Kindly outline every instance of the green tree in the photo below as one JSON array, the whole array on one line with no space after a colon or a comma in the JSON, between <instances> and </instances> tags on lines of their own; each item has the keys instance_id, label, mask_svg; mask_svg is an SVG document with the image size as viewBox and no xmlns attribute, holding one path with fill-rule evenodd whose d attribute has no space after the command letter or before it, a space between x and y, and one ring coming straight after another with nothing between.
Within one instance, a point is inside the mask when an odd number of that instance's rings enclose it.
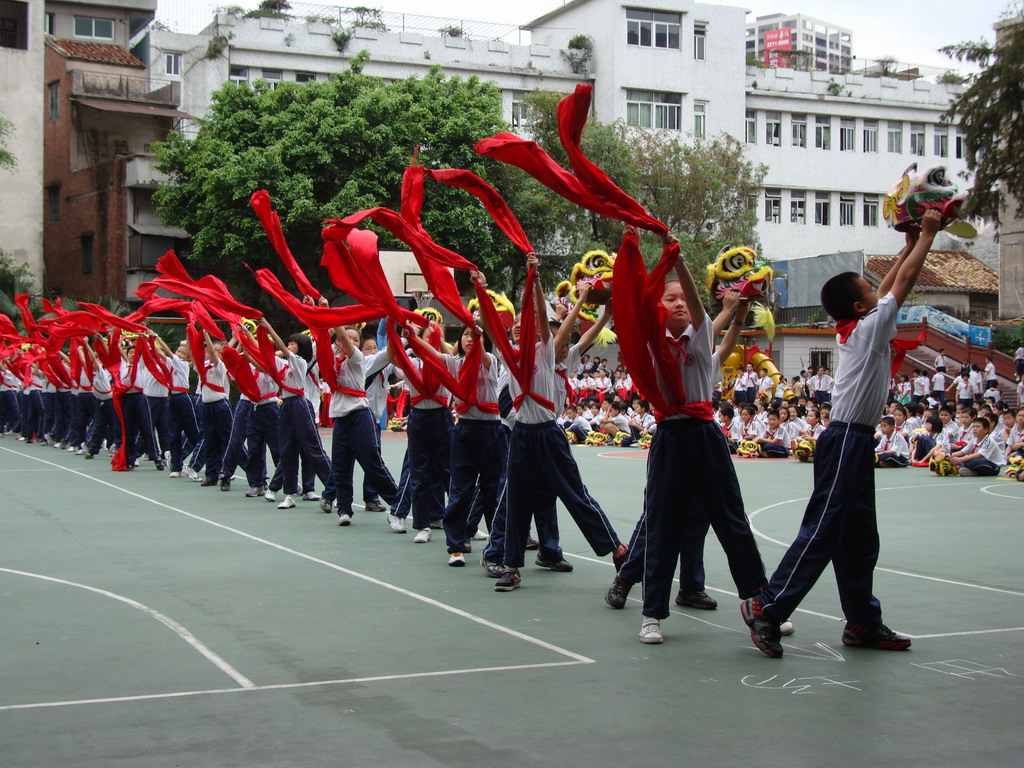
<instances>
[{"instance_id":1,"label":"green tree","mask_svg":"<svg viewBox=\"0 0 1024 768\"><path fill-rule=\"evenodd\" d=\"M163 221L186 228L193 236L193 260L203 268L223 270L242 296L254 300L262 294L251 279L240 279L243 262L284 272L249 204L249 195L265 187L281 214L284 233L301 266L329 296L329 281L319 271L321 221L378 205L398 209L402 174L419 146L419 161L428 167L464 167L484 177L499 164L479 157L472 148L478 139L504 129L499 88L476 78L446 78L436 66L422 78L412 77L389 84L360 72L368 54L363 53L352 60L350 69L320 83L280 84L275 90L260 80L251 86L227 84L214 94L211 108L193 141L173 132L156 150L162 168L174 181L155 195ZM477 262L485 270L502 273L513 250L477 201L466 193L437 184L428 184L423 212L423 224L438 242ZM382 230L381 248L405 248Z\"/></svg>"},{"instance_id":2,"label":"green tree","mask_svg":"<svg viewBox=\"0 0 1024 768\"><path fill-rule=\"evenodd\" d=\"M1024 21L1019 17L1001 24L996 46L985 42L963 42L940 49L945 54L959 61L966 61L980 66L982 71L969 77L967 89L951 104L943 119L959 125L965 135L968 169L974 174L974 187L964 206L964 214L997 218L1002 204L1001 183L1005 185L1005 192L1017 199L1017 216L1024 216L1024 121L1021 110L1024 99Z\"/></svg>"},{"instance_id":3,"label":"green tree","mask_svg":"<svg viewBox=\"0 0 1024 768\"><path fill-rule=\"evenodd\" d=\"M760 188L768 167L754 164L747 158L744 145L729 135L697 138L686 144L668 133L637 129L629 131L628 142L631 150L638 199L655 217L664 222L679 239L691 270L700 284L707 264L725 247L743 245L758 249L757 216L748 203Z\"/></svg>"},{"instance_id":4,"label":"green tree","mask_svg":"<svg viewBox=\"0 0 1024 768\"><path fill-rule=\"evenodd\" d=\"M12 153L6 148L7 139L13 132L13 124L5 118L0 115L0 170L8 170L13 169L16 165L16 159Z\"/></svg>"}]
</instances>

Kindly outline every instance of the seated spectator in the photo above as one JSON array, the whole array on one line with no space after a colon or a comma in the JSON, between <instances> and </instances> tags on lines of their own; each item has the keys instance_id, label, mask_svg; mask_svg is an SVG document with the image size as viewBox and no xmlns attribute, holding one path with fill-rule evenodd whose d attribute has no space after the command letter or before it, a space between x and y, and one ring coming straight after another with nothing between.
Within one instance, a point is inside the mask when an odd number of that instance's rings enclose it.
<instances>
[{"instance_id":1,"label":"seated spectator","mask_svg":"<svg viewBox=\"0 0 1024 768\"><path fill-rule=\"evenodd\" d=\"M896 419L892 416L883 416L880 423L881 437L875 448L876 464L881 468L903 468L908 466L910 462L910 452L907 440L896 428Z\"/></svg>"}]
</instances>

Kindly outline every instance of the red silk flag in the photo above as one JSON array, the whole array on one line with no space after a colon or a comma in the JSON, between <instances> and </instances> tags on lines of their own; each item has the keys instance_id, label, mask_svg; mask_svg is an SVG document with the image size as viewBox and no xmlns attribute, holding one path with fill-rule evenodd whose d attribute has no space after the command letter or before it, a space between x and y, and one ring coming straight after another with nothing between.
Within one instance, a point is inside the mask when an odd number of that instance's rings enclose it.
<instances>
[{"instance_id":1,"label":"red silk flag","mask_svg":"<svg viewBox=\"0 0 1024 768\"><path fill-rule=\"evenodd\" d=\"M520 224L506 202L492 186L471 171L459 169L450 169L432 170L428 169L424 172L428 177L450 186L463 189L479 199L494 221L512 242L525 253L533 253L534 250Z\"/></svg>"},{"instance_id":2,"label":"red silk flag","mask_svg":"<svg viewBox=\"0 0 1024 768\"><path fill-rule=\"evenodd\" d=\"M273 210L269 194L266 190L260 189L251 196L250 203L260 220L271 244L282 260L295 282L300 291L318 301L321 297L320 292L313 286L296 261L286 242L278 213Z\"/></svg>"}]
</instances>

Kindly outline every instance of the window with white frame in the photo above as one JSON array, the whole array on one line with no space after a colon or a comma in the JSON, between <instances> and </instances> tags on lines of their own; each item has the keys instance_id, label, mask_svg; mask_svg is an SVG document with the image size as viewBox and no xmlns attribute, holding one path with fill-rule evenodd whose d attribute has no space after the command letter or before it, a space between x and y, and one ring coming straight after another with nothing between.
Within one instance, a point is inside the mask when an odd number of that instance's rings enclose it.
<instances>
[{"instance_id":1,"label":"window with white frame","mask_svg":"<svg viewBox=\"0 0 1024 768\"><path fill-rule=\"evenodd\" d=\"M631 8L626 8L627 24L627 44L648 47L653 47L680 50L680 36L681 14L650 10Z\"/></svg>"},{"instance_id":2,"label":"window with white frame","mask_svg":"<svg viewBox=\"0 0 1024 768\"><path fill-rule=\"evenodd\" d=\"M525 127L528 114L528 106L525 102L526 91L515 90L511 92L512 101L511 108L511 126L517 130Z\"/></svg>"},{"instance_id":3,"label":"window with white frame","mask_svg":"<svg viewBox=\"0 0 1024 768\"><path fill-rule=\"evenodd\" d=\"M806 224L806 193L801 190L792 190L790 193L791 223L802 224Z\"/></svg>"},{"instance_id":4,"label":"window with white frame","mask_svg":"<svg viewBox=\"0 0 1024 768\"><path fill-rule=\"evenodd\" d=\"M841 119L840 134L840 151L855 151L855 122L851 119Z\"/></svg>"},{"instance_id":5,"label":"window with white frame","mask_svg":"<svg viewBox=\"0 0 1024 768\"><path fill-rule=\"evenodd\" d=\"M74 36L77 38L83 38L113 40L114 36L114 21L111 19L88 17L80 17L76 16L74 19Z\"/></svg>"},{"instance_id":6,"label":"window with white frame","mask_svg":"<svg viewBox=\"0 0 1024 768\"><path fill-rule=\"evenodd\" d=\"M797 147L807 147L807 122L806 115L802 114L793 114L791 117L791 126L792 146Z\"/></svg>"},{"instance_id":7,"label":"window with white frame","mask_svg":"<svg viewBox=\"0 0 1024 768\"><path fill-rule=\"evenodd\" d=\"M745 136L746 143L756 144L757 123L756 118L756 111L752 110L746 110L745 129L746 127Z\"/></svg>"},{"instance_id":8,"label":"window with white frame","mask_svg":"<svg viewBox=\"0 0 1024 768\"><path fill-rule=\"evenodd\" d=\"M694 101L694 135L698 137L702 137L706 135L706 112L707 102Z\"/></svg>"},{"instance_id":9,"label":"window with white frame","mask_svg":"<svg viewBox=\"0 0 1024 768\"><path fill-rule=\"evenodd\" d=\"M626 93L627 103L627 124L631 126L673 130L679 130L681 125L681 106L682 98L681 94L674 93L627 89Z\"/></svg>"},{"instance_id":10,"label":"window with white frame","mask_svg":"<svg viewBox=\"0 0 1024 768\"><path fill-rule=\"evenodd\" d=\"M826 226L830 225L830 195L826 192L815 192L815 224Z\"/></svg>"},{"instance_id":11,"label":"window with white frame","mask_svg":"<svg viewBox=\"0 0 1024 768\"><path fill-rule=\"evenodd\" d=\"M938 125L934 127L934 155L941 157L948 157L949 151L949 146L948 127L943 125Z\"/></svg>"},{"instance_id":12,"label":"window with white frame","mask_svg":"<svg viewBox=\"0 0 1024 768\"><path fill-rule=\"evenodd\" d=\"M781 217L781 189L765 189L765 200L764 221L772 223L780 223Z\"/></svg>"},{"instance_id":13,"label":"window with white frame","mask_svg":"<svg viewBox=\"0 0 1024 768\"><path fill-rule=\"evenodd\" d=\"M766 112L766 144L774 146L781 146L781 112Z\"/></svg>"},{"instance_id":14,"label":"window with white frame","mask_svg":"<svg viewBox=\"0 0 1024 768\"><path fill-rule=\"evenodd\" d=\"M44 15L44 34L51 35L55 35L55 14L52 12L46 12Z\"/></svg>"},{"instance_id":15,"label":"window with white frame","mask_svg":"<svg viewBox=\"0 0 1024 768\"><path fill-rule=\"evenodd\" d=\"M855 197L848 195L840 195L839 210L839 226L854 226L855 212Z\"/></svg>"},{"instance_id":16,"label":"window with white frame","mask_svg":"<svg viewBox=\"0 0 1024 768\"><path fill-rule=\"evenodd\" d=\"M164 56L165 68L165 74L175 76L181 76L182 54L177 52L165 52Z\"/></svg>"},{"instance_id":17,"label":"window with white frame","mask_svg":"<svg viewBox=\"0 0 1024 768\"><path fill-rule=\"evenodd\" d=\"M704 61L706 58L706 25L702 23L695 23L694 28L694 60Z\"/></svg>"},{"instance_id":18,"label":"window with white frame","mask_svg":"<svg viewBox=\"0 0 1024 768\"><path fill-rule=\"evenodd\" d=\"M903 122L897 122L889 121L887 127L887 152L899 154L902 152Z\"/></svg>"},{"instance_id":19,"label":"window with white frame","mask_svg":"<svg viewBox=\"0 0 1024 768\"><path fill-rule=\"evenodd\" d=\"M829 150L831 142L830 116L816 116L815 121L816 125L815 134L815 147L820 149Z\"/></svg>"},{"instance_id":20,"label":"window with white frame","mask_svg":"<svg viewBox=\"0 0 1024 768\"><path fill-rule=\"evenodd\" d=\"M869 153L878 153L878 122L873 120L865 120L862 134L863 144L862 151Z\"/></svg>"},{"instance_id":21,"label":"window with white frame","mask_svg":"<svg viewBox=\"0 0 1024 768\"><path fill-rule=\"evenodd\" d=\"M311 72L296 72L295 81L298 83L315 82L317 78L316 74Z\"/></svg>"},{"instance_id":22,"label":"window with white frame","mask_svg":"<svg viewBox=\"0 0 1024 768\"><path fill-rule=\"evenodd\" d=\"M877 196L873 196L865 195L863 203L863 225L867 227L878 227L878 222L879 202Z\"/></svg>"},{"instance_id":23,"label":"window with white frame","mask_svg":"<svg viewBox=\"0 0 1024 768\"><path fill-rule=\"evenodd\" d=\"M919 156L924 156L925 152L925 126L922 124L911 124L910 135L910 150L911 154Z\"/></svg>"},{"instance_id":24,"label":"window with white frame","mask_svg":"<svg viewBox=\"0 0 1024 768\"><path fill-rule=\"evenodd\" d=\"M248 83L249 73L247 67L234 66L229 67L229 80L236 84Z\"/></svg>"},{"instance_id":25,"label":"window with white frame","mask_svg":"<svg viewBox=\"0 0 1024 768\"><path fill-rule=\"evenodd\" d=\"M965 159L967 154L966 137L962 134L958 132L955 137L955 157L958 159Z\"/></svg>"},{"instance_id":26,"label":"window with white frame","mask_svg":"<svg viewBox=\"0 0 1024 768\"><path fill-rule=\"evenodd\" d=\"M283 80L283 71L281 70L262 69L262 78L269 83L272 88L276 88L278 84Z\"/></svg>"}]
</instances>

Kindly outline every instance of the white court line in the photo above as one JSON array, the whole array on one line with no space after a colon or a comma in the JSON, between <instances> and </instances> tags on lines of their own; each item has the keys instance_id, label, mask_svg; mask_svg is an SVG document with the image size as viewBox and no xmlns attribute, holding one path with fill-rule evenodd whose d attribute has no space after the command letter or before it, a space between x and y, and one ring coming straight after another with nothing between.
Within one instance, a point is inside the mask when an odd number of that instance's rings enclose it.
<instances>
[{"instance_id":1,"label":"white court line","mask_svg":"<svg viewBox=\"0 0 1024 768\"><path fill-rule=\"evenodd\" d=\"M277 550L334 570L424 603L509 636L585 664L595 663L595 660L475 615L468 612L384 581L341 566L240 530L169 505L80 471L61 466L37 457L28 457L35 461L50 465L160 507ZM0 446L0 450L25 456L19 452Z\"/></svg>"},{"instance_id":2,"label":"white court line","mask_svg":"<svg viewBox=\"0 0 1024 768\"><path fill-rule=\"evenodd\" d=\"M944 638L949 637L1001 633L1009 632L1024 631L1024 627L1013 627L1009 628L1003 628L943 633L916 635L907 635L913 639Z\"/></svg>"},{"instance_id":3,"label":"white court line","mask_svg":"<svg viewBox=\"0 0 1024 768\"><path fill-rule=\"evenodd\" d=\"M132 696L59 701L0 706L1 711L52 708L105 703L119 703L229 694L290 690L341 685L459 675L486 672L516 671L579 665L579 661L567 661L533 664L447 670L431 672L379 676L259 686L248 688L213 689Z\"/></svg>"},{"instance_id":4,"label":"white court line","mask_svg":"<svg viewBox=\"0 0 1024 768\"><path fill-rule=\"evenodd\" d=\"M245 689L256 688L255 684L195 637L188 629L161 613L141 603L121 595L102 589L54 577L12 569L0 567L0 572L32 578L85 590L126 604L151 616L166 626L213 664Z\"/></svg>"},{"instance_id":5,"label":"white court line","mask_svg":"<svg viewBox=\"0 0 1024 768\"><path fill-rule=\"evenodd\" d=\"M1015 500L1024 500L1024 496L1008 496L1005 494L996 493L988 489L995 488L1007 487L1002 484L999 485L994 485L981 487L979 490L985 494Z\"/></svg>"},{"instance_id":6,"label":"white court line","mask_svg":"<svg viewBox=\"0 0 1024 768\"><path fill-rule=\"evenodd\" d=\"M1015 591L919 574L888 568L876 566L875 570L923 580L1016 596L1024 597L1024 592ZM748 514L754 534L772 543L788 548L789 544L766 535L755 527L752 520L762 512L781 506L807 500L810 497L799 497L778 502L756 509ZM916 485L875 489L878 491L886 491L922 488L931 488L946 487L941 483L931 483L924 485Z\"/></svg>"},{"instance_id":7,"label":"white court line","mask_svg":"<svg viewBox=\"0 0 1024 768\"><path fill-rule=\"evenodd\" d=\"M40 468L38 469L4 469L0 470L0 472L15 472L19 473L28 472L51 472L58 471L57 469L45 468Z\"/></svg>"}]
</instances>

